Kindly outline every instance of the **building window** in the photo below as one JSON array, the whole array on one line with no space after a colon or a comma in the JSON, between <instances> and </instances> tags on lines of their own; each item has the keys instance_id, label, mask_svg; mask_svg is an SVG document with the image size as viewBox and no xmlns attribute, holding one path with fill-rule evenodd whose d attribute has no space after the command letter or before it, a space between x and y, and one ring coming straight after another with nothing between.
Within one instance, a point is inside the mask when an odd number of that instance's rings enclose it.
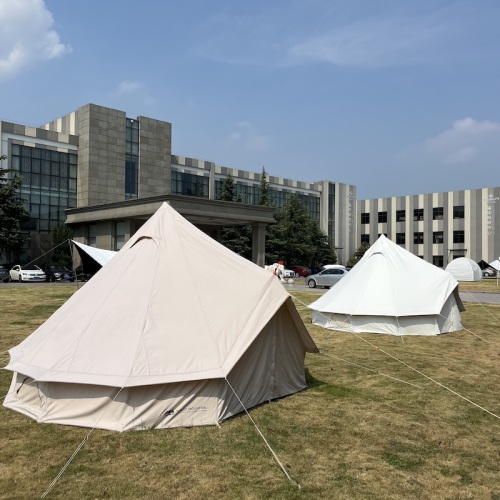
<instances>
[{"instance_id":1,"label":"building window","mask_svg":"<svg viewBox=\"0 0 500 500\"><path fill-rule=\"evenodd\" d=\"M464 230L455 230L457 231L453 231L453 243L464 243L465 239L464 234Z\"/></svg>"},{"instance_id":2,"label":"building window","mask_svg":"<svg viewBox=\"0 0 500 500\"><path fill-rule=\"evenodd\" d=\"M433 220L442 220L444 216L444 212L443 207L436 207L434 208L433 209Z\"/></svg>"},{"instance_id":3,"label":"building window","mask_svg":"<svg viewBox=\"0 0 500 500\"><path fill-rule=\"evenodd\" d=\"M453 219L464 219L464 206L454 206L453 209Z\"/></svg>"},{"instance_id":4,"label":"building window","mask_svg":"<svg viewBox=\"0 0 500 500\"><path fill-rule=\"evenodd\" d=\"M436 231L438 232L433 232L433 243L438 244L442 244L444 240L444 235L443 231Z\"/></svg>"},{"instance_id":5,"label":"building window","mask_svg":"<svg viewBox=\"0 0 500 500\"><path fill-rule=\"evenodd\" d=\"M370 214L368 213L361 213L361 224L369 224L370 222Z\"/></svg>"},{"instance_id":6,"label":"building window","mask_svg":"<svg viewBox=\"0 0 500 500\"><path fill-rule=\"evenodd\" d=\"M441 255L437 255L439 256L433 256L433 264L438 267L443 267L443 256Z\"/></svg>"},{"instance_id":7,"label":"building window","mask_svg":"<svg viewBox=\"0 0 500 500\"><path fill-rule=\"evenodd\" d=\"M424 209L414 209L414 221L423 221L424 219Z\"/></svg>"},{"instance_id":8,"label":"building window","mask_svg":"<svg viewBox=\"0 0 500 500\"><path fill-rule=\"evenodd\" d=\"M139 124L138 120L126 119L126 144L125 167L125 199L134 199L138 197L138 175L139 153Z\"/></svg>"},{"instance_id":9,"label":"building window","mask_svg":"<svg viewBox=\"0 0 500 500\"><path fill-rule=\"evenodd\" d=\"M424 242L424 233L422 232L415 232L414 235L414 244L423 244Z\"/></svg>"},{"instance_id":10,"label":"building window","mask_svg":"<svg viewBox=\"0 0 500 500\"><path fill-rule=\"evenodd\" d=\"M405 214L405 210L396 210L396 222L404 222L406 219Z\"/></svg>"},{"instance_id":11,"label":"building window","mask_svg":"<svg viewBox=\"0 0 500 500\"><path fill-rule=\"evenodd\" d=\"M362 244L365 243L369 244L370 242L369 234L362 234L361 237L361 242Z\"/></svg>"},{"instance_id":12,"label":"building window","mask_svg":"<svg viewBox=\"0 0 500 500\"><path fill-rule=\"evenodd\" d=\"M405 233L396 233L396 243L400 245L406 244L405 243L406 240L405 235L406 237Z\"/></svg>"},{"instance_id":13,"label":"building window","mask_svg":"<svg viewBox=\"0 0 500 500\"><path fill-rule=\"evenodd\" d=\"M123 246L125 242L125 223L123 222L117 222L115 223L115 227L114 244L115 250L120 250Z\"/></svg>"},{"instance_id":14,"label":"building window","mask_svg":"<svg viewBox=\"0 0 500 500\"><path fill-rule=\"evenodd\" d=\"M209 194L209 179L208 177L187 172L171 171L171 190L172 194L180 194L188 196L193 196L197 197L208 198Z\"/></svg>"},{"instance_id":15,"label":"building window","mask_svg":"<svg viewBox=\"0 0 500 500\"><path fill-rule=\"evenodd\" d=\"M381 235L384 235L386 238L388 236L387 233L379 233L378 236L379 239Z\"/></svg>"},{"instance_id":16,"label":"building window","mask_svg":"<svg viewBox=\"0 0 500 500\"><path fill-rule=\"evenodd\" d=\"M381 223L386 223L387 221L387 211L383 211L385 212L378 212L378 222Z\"/></svg>"},{"instance_id":17,"label":"building window","mask_svg":"<svg viewBox=\"0 0 500 500\"><path fill-rule=\"evenodd\" d=\"M98 246L97 245L97 225L95 224L90 224L88 228L88 242L89 246L94 247Z\"/></svg>"}]
</instances>

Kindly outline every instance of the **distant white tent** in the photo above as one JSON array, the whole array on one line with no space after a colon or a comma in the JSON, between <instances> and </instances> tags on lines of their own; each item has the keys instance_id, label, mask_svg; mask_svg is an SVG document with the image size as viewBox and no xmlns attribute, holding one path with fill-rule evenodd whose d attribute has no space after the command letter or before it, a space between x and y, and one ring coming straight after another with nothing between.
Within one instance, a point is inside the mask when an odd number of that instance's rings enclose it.
<instances>
[{"instance_id":1,"label":"distant white tent","mask_svg":"<svg viewBox=\"0 0 500 500\"><path fill-rule=\"evenodd\" d=\"M450 274L422 260L381 235L349 273L325 294L309 306L313 310L312 317L313 323L329 329L352 332L368 332L398 335L436 335L463 329L460 312L464 309L458 293L458 283Z\"/></svg>"},{"instance_id":2,"label":"distant white tent","mask_svg":"<svg viewBox=\"0 0 500 500\"><path fill-rule=\"evenodd\" d=\"M461 257L453 260L447 265L445 270L451 273L454 278L458 281L482 281L482 273L481 269L477 263L471 259L465 257Z\"/></svg>"},{"instance_id":3,"label":"distant white tent","mask_svg":"<svg viewBox=\"0 0 500 500\"><path fill-rule=\"evenodd\" d=\"M304 364L305 352L318 352L288 294L274 275L230 251L196 228L167 204L163 205L104 267L41 326L18 346L10 350L10 361L6 368L14 372L11 388L3 404L38 421L117 430L178 427L215 424L252 406L299 391L306 387Z\"/></svg>"},{"instance_id":4,"label":"distant white tent","mask_svg":"<svg viewBox=\"0 0 500 500\"><path fill-rule=\"evenodd\" d=\"M117 253L116 251L102 249L86 245L77 241L71 240L71 242L75 247L82 263L83 269L86 273L94 274L110 261Z\"/></svg>"},{"instance_id":5,"label":"distant white tent","mask_svg":"<svg viewBox=\"0 0 500 500\"><path fill-rule=\"evenodd\" d=\"M496 260L491 262L488 264L495 269L500 272L500 260Z\"/></svg>"}]
</instances>

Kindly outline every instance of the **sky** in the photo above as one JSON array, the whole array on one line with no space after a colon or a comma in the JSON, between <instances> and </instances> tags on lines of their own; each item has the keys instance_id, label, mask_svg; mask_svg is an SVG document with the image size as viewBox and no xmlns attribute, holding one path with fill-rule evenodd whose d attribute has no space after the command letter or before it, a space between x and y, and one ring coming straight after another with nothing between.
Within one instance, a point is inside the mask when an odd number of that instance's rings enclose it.
<instances>
[{"instance_id":1,"label":"sky","mask_svg":"<svg viewBox=\"0 0 500 500\"><path fill-rule=\"evenodd\" d=\"M128 117L147 116L172 123L172 153L214 162L218 165L257 172L310 182L327 180L356 185L358 199L363 199L500 186L500 1L494 0L251 0L0 0L0 119L36 127L91 103L126 111Z\"/></svg>"}]
</instances>

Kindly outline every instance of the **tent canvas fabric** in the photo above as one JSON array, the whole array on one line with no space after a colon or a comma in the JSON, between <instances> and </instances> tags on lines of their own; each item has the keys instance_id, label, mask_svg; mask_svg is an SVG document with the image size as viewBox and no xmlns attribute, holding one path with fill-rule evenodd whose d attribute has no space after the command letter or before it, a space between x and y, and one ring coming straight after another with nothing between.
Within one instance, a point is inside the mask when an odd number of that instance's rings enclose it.
<instances>
[{"instance_id":1,"label":"tent canvas fabric","mask_svg":"<svg viewBox=\"0 0 500 500\"><path fill-rule=\"evenodd\" d=\"M305 389L304 357L306 352L318 352L289 295L275 276L227 249L195 227L168 205L164 204L104 267L30 336L10 351L10 361L6 368L14 372L11 387L3 405L40 421L122 431L132 429L161 428L215 424L252 406Z\"/></svg>"},{"instance_id":2,"label":"tent canvas fabric","mask_svg":"<svg viewBox=\"0 0 500 500\"><path fill-rule=\"evenodd\" d=\"M325 294L309 306L312 310L312 323L328 329L353 332L382 333L396 335L436 335L463 329L460 312L464 310L458 291L458 283L449 273L417 257L381 235L349 273Z\"/></svg>"},{"instance_id":3,"label":"tent canvas fabric","mask_svg":"<svg viewBox=\"0 0 500 500\"><path fill-rule=\"evenodd\" d=\"M82 243L71 240L72 243L77 251L82 263L83 269L90 274L94 274L97 272L113 258L117 252L110 250L106 250L86 245Z\"/></svg>"},{"instance_id":4,"label":"tent canvas fabric","mask_svg":"<svg viewBox=\"0 0 500 500\"><path fill-rule=\"evenodd\" d=\"M482 273L481 269L477 263L471 259L465 257L461 257L453 260L447 265L445 270L453 275L454 278L458 281L482 281Z\"/></svg>"}]
</instances>

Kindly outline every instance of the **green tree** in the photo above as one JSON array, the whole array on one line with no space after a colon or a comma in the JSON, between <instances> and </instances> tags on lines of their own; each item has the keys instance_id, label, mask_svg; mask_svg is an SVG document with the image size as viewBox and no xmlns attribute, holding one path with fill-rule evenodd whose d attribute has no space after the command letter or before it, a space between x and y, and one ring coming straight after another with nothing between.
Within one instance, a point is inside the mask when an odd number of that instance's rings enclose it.
<instances>
[{"instance_id":1,"label":"green tree","mask_svg":"<svg viewBox=\"0 0 500 500\"><path fill-rule=\"evenodd\" d=\"M251 227L247 225L248 226L233 226L223 227L221 230L221 243L225 246L239 255L248 259L251 260L252 256L252 232ZM242 200L241 196L237 191L233 177L229 174L224 180L221 189L220 201L241 202Z\"/></svg>"},{"instance_id":2,"label":"green tree","mask_svg":"<svg viewBox=\"0 0 500 500\"><path fill-rule=\"evenodd\" d=\"M16 174L10 180L6 177L13 169L0 168L0 253L10 257L13 253L19 252L23 244L25 237L22 233L20 227L22 223L28 221L30 217L29 213L26 209L23 201L19 195L19 189L22 183L22 178ZM7 156L1 156L0 160L5 160Z\"/></svg>"},{"instance_id":3,"label":"green tree","mask_svg":"<svg viewBox=\"0 0 500 500\"><path fill-rule=\"evenodd\" d=\"M318 223L311 219L306 208L296 195L292 195L282 210L278 210L274 215L277 224L268 226L266 236L266 259L268 263L284 260L286 267L295 264L300 264L308 266L336 262L335 255L328 243L327 237L321 230Z\"/></svg>"},{"instance_id":4,"label":"green tree","mask_svg":"<svg viewBox=\"0 0 500 500\"><path fill-rule=\"evenodd\" d=\"M329 244L327 235L322 231L317 221L311 219L310 223L311 225L310 230L311 234L312 250L310 260L305 264L311 266L320 266L326 264L337 264L337 258L335 250Z\"/></svg>"},{"instance_id":5,"label":"green tree","mask_svg":"<svg viewBox=\"0 0 500 500\"><path fill-rule=\"evenodd\" d=\"M269 192L269 186L268 177L264 166L262 169L260 184L259 187L259 205L266 206L271 206L271 202Z\"/></svg>"},{"instance_id":6,"label":"green tree","mask_svg":"<svg viewBox=\"0 0 500 500\"><path fill-rule=\"evenodd\" d=\"M70 248L68 241L72 239L73 234L70 228L64 224L60 224L52 229L51 235L54 249L51 256L51 260L53 264L68 268L72 268L72 258Z\"/></svg>"},{"instance_id":7,"label":"green tree","mask_svg":"<svg viewBox=\"0 0 500 500\"><path fill-rule=\"evenodd\" d=\"M355 252L353 256L347 262L347 266L353 266L363 257L366 252L370 247L370 243L362 243Z\"/></svg>"}]
</instances>

